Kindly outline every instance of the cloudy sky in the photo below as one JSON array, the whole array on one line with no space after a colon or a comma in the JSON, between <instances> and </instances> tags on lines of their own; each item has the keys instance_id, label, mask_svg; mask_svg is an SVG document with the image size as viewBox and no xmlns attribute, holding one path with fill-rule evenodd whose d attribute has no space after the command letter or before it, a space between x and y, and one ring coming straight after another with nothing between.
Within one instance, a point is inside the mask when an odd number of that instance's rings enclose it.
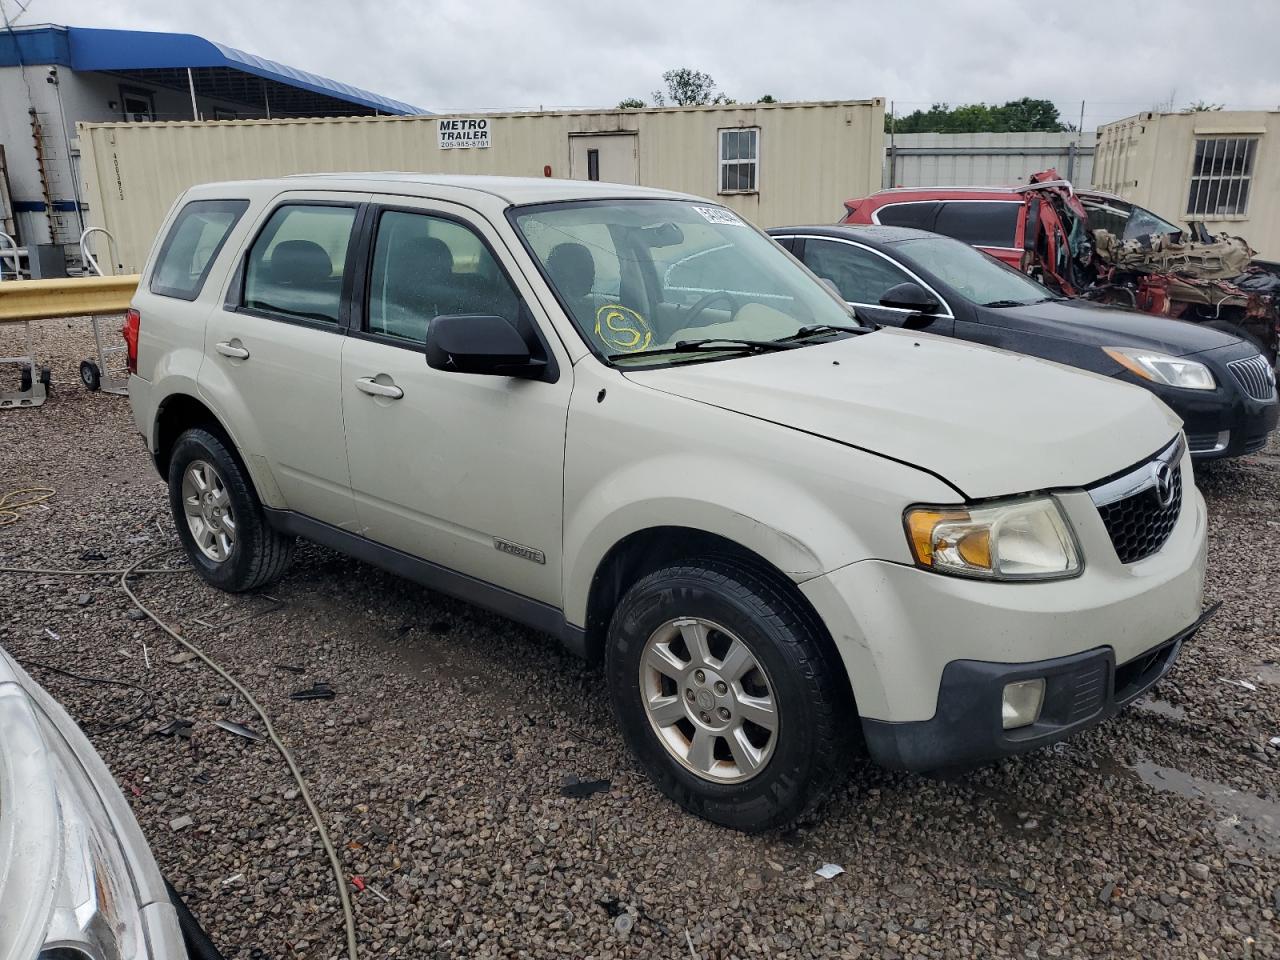
<instances>
[{"instance_id":1,"label":"cloudy sky","mask_svg":"<svg viewBox=\"0 0 1280 960\"><path fill-rule=\"evenodd\" d=\"M1198 99L1240 108L1280 108L1280 3L1275 0L1160 0L1143 4L1118 0L1067 0L1058 4L989 0L676 0L619 3L614 0L384 0L360 3L325 0L32 0L21 22L189 32L436 111L613 105L626 96L648 97L667 68L687 65L711 74L721 89L742 102L767 94L790 101L885 96L903 113L933 102L999 102L1024 96L1052 98L1072 123L1086 102L1085 127L1171 102L1176 108ZM2 0L12 14L19 0Z\"/></svg>"}]
</instances>

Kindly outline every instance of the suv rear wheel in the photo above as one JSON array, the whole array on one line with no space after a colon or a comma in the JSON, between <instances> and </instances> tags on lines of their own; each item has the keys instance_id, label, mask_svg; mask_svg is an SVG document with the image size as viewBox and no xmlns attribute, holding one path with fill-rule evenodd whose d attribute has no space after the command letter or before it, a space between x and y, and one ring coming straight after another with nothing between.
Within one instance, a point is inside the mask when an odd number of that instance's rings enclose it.
<instances>
[{"instance_id":1,"label":"suv rear wheel","mask_svg":"<svg viewBox=\"0 0 1280 960\"><path fill-rule=\"evenodd\" d=\"M732 560L710 558L661 569L640 580L625 595L612 618L606 654L606 678L622 732L647 773L666 795L692 812L722 825L749 832L788 826L812 812L835 784L847 756L848 694L830 646L811 612L795 597L756 570Z\"/></svg>"},{"instance_id":2,"label":"suv rear wheel","mask_svg":"<svg viewBox=\"0 0 1280 960\"><path fill-rule=\"evenodd\" d=\"M281 577L292 559L295 538L280 534L268 525L260 503L243 467L231 452L223 438L201 427L185 431L176 441L170 459L168 478L170 504L179 536L194 567L208 583L226 591L243 592L263 586Z\"/></svg>"}]
</instances>

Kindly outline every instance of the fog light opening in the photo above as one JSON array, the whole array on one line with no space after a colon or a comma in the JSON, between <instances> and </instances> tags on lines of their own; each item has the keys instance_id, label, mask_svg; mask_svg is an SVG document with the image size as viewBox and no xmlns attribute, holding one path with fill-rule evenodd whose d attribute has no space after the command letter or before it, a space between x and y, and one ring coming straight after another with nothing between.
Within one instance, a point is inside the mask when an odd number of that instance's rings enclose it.
<instances>
[{"instance_id":1,"label":"fog light opening","mask_svg":"<svg viewBox=\"0 0 1280 960\"><path fill-rule=\"evenodd\" d=\"M1034 679L1017 681L1005 685L1002 700L1002 718L1003 728L1007 730L1031 725L1038 720L1044 697L1045 685L1044 677Z\"/></svg>"}]
</instances>

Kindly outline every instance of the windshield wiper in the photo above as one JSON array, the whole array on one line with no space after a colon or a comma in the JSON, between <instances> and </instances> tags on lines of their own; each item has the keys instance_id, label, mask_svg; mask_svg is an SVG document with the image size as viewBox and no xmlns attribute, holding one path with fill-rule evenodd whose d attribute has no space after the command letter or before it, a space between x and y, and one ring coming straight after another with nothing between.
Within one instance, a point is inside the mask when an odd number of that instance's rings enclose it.
<instances>
[{"instance_id":1,"label":"windshield wiper","mask_svg":"<svg viewBox=\"0 0 1280 960\"><path fill-rule=\"evenodd\" d=\"M791 341L821 333L836 332L843 332L853 334L864 334L873 332L875 328L871 326L856 326L820 323L803 326L797 330L794 334L781 338L782 341Z\"/></svg>"},{"instance_id":2,"label":"windshield wiper","mask_svg":"<svg viewBox=\"0 0 1280 960\"><path fill-rule=\"evenodd\" d=\"M989 308L999 308L1018 307L1028 305L1029 302L1010 299L998 299L992 301L983 303L982 306ZM1035 302L1042 302L1040 301L1032 301Z\"/></svg>"},{"instance_id":3,"label":"windshield wiper","mask_svg":"<svg viewBox=\"0 0 1280 960\"><path fill-rule=\"evenodd\" d=\"M775 351L795 348L802 345L797 343L773 340L759 340L732 338L706 338L693 340L682 340L670 347L663 347L628 353L617 353L607 356L610 361L622 360L635 357L661 355L672 353L691 353L706 350L713 351L720 350L741 351L754 353Z\"/></svg>"}]
</instances>

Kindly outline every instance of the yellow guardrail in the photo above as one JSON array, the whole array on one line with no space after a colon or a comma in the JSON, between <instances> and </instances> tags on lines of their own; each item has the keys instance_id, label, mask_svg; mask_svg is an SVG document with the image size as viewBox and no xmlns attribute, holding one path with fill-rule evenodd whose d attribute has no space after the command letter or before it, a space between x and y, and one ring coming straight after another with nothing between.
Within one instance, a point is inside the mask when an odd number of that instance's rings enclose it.
<instances>
[{"instance_id":1,"label":"yellow guardrail","mask_svg":"<svg viewBox=\"0 0 1280 960\"><path fill-rule=\"evenodd\" d=\"M86 277L34 280L0 281L0 322L66 317L119 314L127 310L139 281L139 275Z\"/></svg>"}]
</instances>

